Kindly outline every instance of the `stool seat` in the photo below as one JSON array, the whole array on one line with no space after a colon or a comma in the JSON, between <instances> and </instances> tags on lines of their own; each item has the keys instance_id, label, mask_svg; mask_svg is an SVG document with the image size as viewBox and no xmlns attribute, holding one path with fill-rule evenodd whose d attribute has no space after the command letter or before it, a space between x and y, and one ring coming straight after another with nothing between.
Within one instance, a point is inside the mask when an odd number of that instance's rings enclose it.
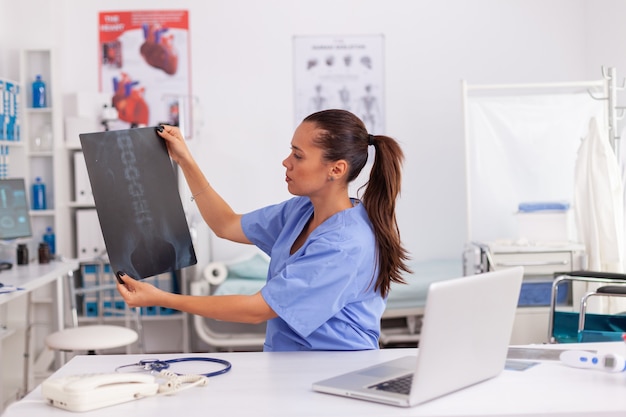
<instances>
[{"instance_id":1,"label":"stool seat","mask_svg":"<svg viewBox=\"0 0 626 417\"><path fill-rule=\"evenodd\" d=\"M65 329L52 333L45 338L45 343L49 348L57 350L70 351L82 350L91 351L121 347L129 345L138 340L138 333L131 329L122 326L106 325L88 325Z\"/></svg>"}]
</instances>

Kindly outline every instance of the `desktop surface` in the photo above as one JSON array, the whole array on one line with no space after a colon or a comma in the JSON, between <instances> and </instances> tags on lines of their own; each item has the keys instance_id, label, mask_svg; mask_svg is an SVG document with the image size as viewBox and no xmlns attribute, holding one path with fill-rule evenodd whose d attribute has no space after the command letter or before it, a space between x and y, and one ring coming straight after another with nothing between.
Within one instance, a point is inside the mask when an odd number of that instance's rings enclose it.
<instances>
[{"instance_id":1,"label":"desktop surface","mask_svg":"<svg viewBox=\"0 0 626 417\"><path fill-rule=\"evenodd\" d=\"M300 416L562 416L626 416L626 372L612 373L568 367L555 360L542 360L539 364L522 371L506 370L498 377L424 404L407 409L314 392L311 387L313 382L369 365L417 353L417 349L383 349L375 351L343 352L293 352L277 353L255 352L218 353L76 356L51 377L113 372L117 367L137 362L143 359L169 359L194 356L227 359L232 363L232 370L228 373L211 378L207 386L188 389L170 396L157 396L90 411L88 416L127 416L146 415L166 417L184 412L187 417L212 415L289 417ZM1 417L13 417L38 415L67 416L69 412L47 405L41 395L42 388L38 387L22 400L10 405ZM622 342L592 344L542 345L528 346L540 349L591 349L610 352L626 356L626 344ZM171 369L183 373L208 371L201 362L185 362L183 368Z\"/></svg>"}]
</instances>

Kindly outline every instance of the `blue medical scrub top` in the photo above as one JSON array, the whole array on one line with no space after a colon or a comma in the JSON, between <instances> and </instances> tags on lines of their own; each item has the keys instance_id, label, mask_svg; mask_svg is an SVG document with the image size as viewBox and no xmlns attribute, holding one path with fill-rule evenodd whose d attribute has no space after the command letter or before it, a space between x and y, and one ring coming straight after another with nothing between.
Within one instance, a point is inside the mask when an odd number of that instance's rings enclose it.
<instances>
[{"instance_id":1,"label":"blue medical scrub top","mask_svg":"<svg viewBox=\"0 0 626 417\"><path fill-rule=\"evenodd\" d=\"M373 229L363 205L358 203L352 208L337 213L315 229L298 251L291 255L290 249L312 215L313 207L308 197L296 197L279 204L266 207L244 215L241 220L242 228L248 239L271 257L266 285L261 290L262 296L279 317L268 321L264 351L326 350L356 350L377 349L380 330L380 321L386 302L374 288L377 274L376 251Z\"/></svg>"}]
</instances>

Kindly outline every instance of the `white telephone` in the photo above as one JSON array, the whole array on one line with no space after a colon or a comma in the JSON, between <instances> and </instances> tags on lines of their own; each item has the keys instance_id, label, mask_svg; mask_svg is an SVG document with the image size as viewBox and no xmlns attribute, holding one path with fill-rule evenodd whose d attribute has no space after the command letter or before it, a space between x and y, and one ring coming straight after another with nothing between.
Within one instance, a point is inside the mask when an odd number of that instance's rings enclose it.
<instances>
[{"instance_id":1,"label":"white telephone","mask_svg":"<svg viewBox=\"0 0 626 417\"><path fill-rule=\"evenodd\" d=\"M71 411L87 411L130 401L157 394L159 386L154 375L139 373L105 373L101 374L76 375L58 378L49 378L42 383L42 395L50 405Z\"/></svg>"}]
</instances>

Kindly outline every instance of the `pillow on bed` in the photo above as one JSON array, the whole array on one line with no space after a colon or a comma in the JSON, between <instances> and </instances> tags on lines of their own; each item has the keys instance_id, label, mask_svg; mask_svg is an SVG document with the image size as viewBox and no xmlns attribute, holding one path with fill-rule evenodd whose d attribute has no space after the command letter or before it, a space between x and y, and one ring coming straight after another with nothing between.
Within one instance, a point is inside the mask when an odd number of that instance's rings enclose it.
<instances>
[{"instance_id":1,"label":"pillow on bed","mask_svg":"<svg viewBox=\"0 0 626 417\"><path fill-rule=\"evenodd\" d=\"M247 259L227 265L228 273L228 278L260 279L264 281L267 277L269 265L269 260L261 254L256 254Z\"/></svg>"}]
</instances>

